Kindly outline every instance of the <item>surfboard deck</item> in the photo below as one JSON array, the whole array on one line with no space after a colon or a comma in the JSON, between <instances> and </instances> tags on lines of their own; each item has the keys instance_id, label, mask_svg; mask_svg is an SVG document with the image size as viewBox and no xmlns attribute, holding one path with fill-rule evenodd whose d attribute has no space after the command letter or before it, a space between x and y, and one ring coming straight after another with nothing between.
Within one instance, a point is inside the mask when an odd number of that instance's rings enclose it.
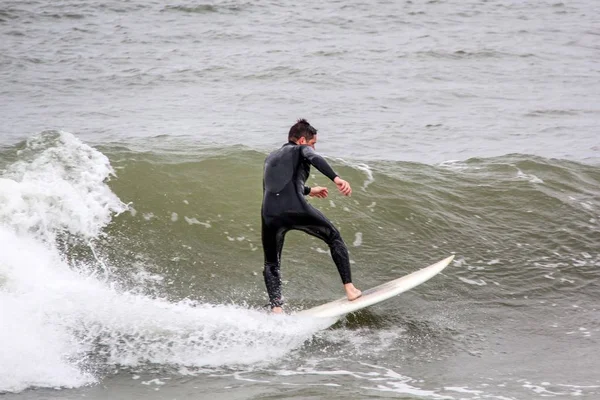
<instances>
[{"instance_id":1,"label":"surfboard deck","mask_svg":"<svg viewBox=\"0 0 600 400\"><path fill-rule=\"evenodd\" d=\"M438 262L409 274L367 290L362 292L362 296L355 300L349 301L346 297L312 308L298 312L296 315L315 317L335 317L350 313L383 301L415 287L427 281L447 267L454 257L454 254Z\"/></svg>"}]
</instances>

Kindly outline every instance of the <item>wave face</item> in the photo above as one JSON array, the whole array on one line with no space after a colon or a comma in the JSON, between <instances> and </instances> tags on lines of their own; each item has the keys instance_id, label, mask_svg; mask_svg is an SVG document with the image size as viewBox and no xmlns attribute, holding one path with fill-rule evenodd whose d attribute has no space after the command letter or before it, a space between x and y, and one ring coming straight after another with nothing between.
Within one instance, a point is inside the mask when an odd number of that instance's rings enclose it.
<instances>
[{"instance_id":1,"label":"wave face","mask_svg":"<svg viewBox=\"0 0 600 400\"><path fill-rule=\"evenodd\" d=\"M512 365L555 343L568 343L568 348L554 349L551 358L565 363L595 365L586 354L599 329L595 315L600 274L600 167L521 154L435 164L382 161L368 163L330 157L334 170L353 185L353 197L345 198L333 191L333 185L315 170L308 184L330 186L330 198L310 201L336 223L350 249L355 284L365 289L421 268L451 254L457 254L452 266L423 286L348 318L328 329L336 321L300 320L292 316L272 318L261 307L267 302L261 272L260 215L262 164L267 154L241 146L205 147L166 137L155 139L151 146L105 144L94 149L67 132L46 131L0 153L0 244L0 320L7 329L0 330L0 391L16 392L35 387L80 387L100 381L116 368L147 372L156 366L175 374L197 374L205 371L231 377L231 371L260 371L258 380L284 376L301 386L317 375L336 374L350 357L365 360L377 356L377 367L366 363L349 378L387 377L388 382L378 389L435 398L453 392L452 388L426 387L390 369L399 364L411 366L416 373L426 361L442 368L448 381L459 381L464 370L490 369L498 360ZM293 231L286 238L282 267L285 296L290 310L313 306L342 296L340 280L323 242ZM560 384L594 381L584 372L569 380L548 366L539 365L536 371L516 366L516 390L537 390L536 381ZM458 370L446 369L448 360L469 361ZM484 390L484 380L467 385L473 390ZM501 375L489 378L506 383Z\"/></svg>"}]
</instances>

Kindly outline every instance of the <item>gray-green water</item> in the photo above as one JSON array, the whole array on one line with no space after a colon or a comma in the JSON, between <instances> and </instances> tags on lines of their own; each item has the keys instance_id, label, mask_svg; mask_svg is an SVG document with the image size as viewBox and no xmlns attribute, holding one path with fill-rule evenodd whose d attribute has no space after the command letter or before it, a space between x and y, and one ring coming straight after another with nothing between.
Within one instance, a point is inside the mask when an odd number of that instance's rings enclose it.
<instances>
[{"instance_id":1,"label":"gray-green water","mask_svg":"<svg viewBox=\"0 0 600 400\"><path fill-rule=\"evenodd\" d=\"M136 1L4 1L0 5L0 284L0 390L7 399L87 398L224 399L452 398L459 399L597 398L600 392L597 370L600 222L598 11L597 2L500 1L250 2L219 0L208 3ZM305 117L320 130L317 148L354 187L352 198L344 198L316 171L309 184L330 185L330 199L311 201L336 223L349 247L356 285L365 289L455 254L455 261L443 274L400 296L335 322L266 315L259 229L262 163L267 153L284 142L287 130L297 117ZM284 290L290 310L309 307L342 296L340 280L323 243L294 231L287 236L283 257Z\"/></svg>"}]
</instances>

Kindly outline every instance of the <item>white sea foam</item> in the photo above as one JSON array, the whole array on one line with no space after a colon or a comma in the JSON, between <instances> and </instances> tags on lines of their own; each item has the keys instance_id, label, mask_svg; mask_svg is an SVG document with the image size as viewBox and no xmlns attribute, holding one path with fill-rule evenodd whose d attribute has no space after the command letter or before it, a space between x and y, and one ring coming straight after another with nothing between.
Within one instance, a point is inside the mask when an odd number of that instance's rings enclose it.
<instances>
[{"instance_id":1,"label":"white sea foam","mask_svg":"<svg viewBox=\"0 0 600 400\"><path fill-rule=\"evenodd\" d=\"M355 163L349 162L341 158L337 158L337 160L351 167L359 170L365 173L366 177L365 181L364 181L362 186L362 190L365 191L370 184L374 182L374 178L373 173L371 169L368 164L362 163Z\"/></svg>"},{"instance_id":2,"label":"white sea foam","mask_svg":"<svg viewBox=\"0 0 600 400\"><path fill-rule=\"evenodd\" d=\"M354 248L355 247L358 247L362 245L362 233L360 232L356 232L355 235L355 239L353 243Z\"/></svg>"},{"instance_id":3,"label":"white sea foam","mask_svg":"<svg viewBox=\"0 0 600 400\"><path fill-rule=\"evenodd\" d=\"M520 179L529 181L531 183L535 183L540 184L544 183L544 181L536 176L532 174L528 174L524 173L519 169L517 167L517 178Z\"/></svg>"},{"instance_id":4,"label":"white sea foam","mask_svg":"<svg viewBox=\"0 0 600 400\"><path fill-rule=\"evenodd\" d=\"M133 366L149 363L196 367L250 364L275 359L300 346L316 332L335 321L302 319L286 316L277 317L242 307L195 303L190 301L173 302L140 294L138 288L124 287L109 276L96 277L97 265L88 265L78 260L76 266L68 263L54 242L60 232L91 241L99 236L114 214L124 211L126 207L104 182L113 172L105 156L66 133L49 133L33 139L22 153L18 162L8 167L1 180L0 211L0 241L3 247L0 255L0 392L18 392L30 387L76 387L98 381L94 371L113 365ZM148 281L147 276L140 279L142 285Z\"/></svg>"},{"instance_id":5,"label":"white sea foam","mask_svg":"<svg viewBox=\"0 0 600 400\"><path fill-rule=\"evenodd\" d=\"M440 163L439 166L445 168L452 170L464 170L469 169L469 165L464 162L465 161L459 160L447 160ZM478 168L473 168L476 169Z\"/></svg>"},{"instance_id":6,"label":"white sea foam","mask_svg":"<svg viewBox=\"0 0 600 400\"><path fill-rule=\"evenodd\" d=\"M27 142L24 149L19 151L19 161L9 166L0 178L0 224L10 227L20 233L27 233L44 236L43 239L52 240L57 232L64 231L90 238L98 236L104 226L110 222L112 215L126 210L126 205L122 203L104 182L114 173L106 156L81 142L72 135L64 132L52 132L35 136Z\"/></svg>"},{"instance_id":7,"label":"white sea foam","mask_svg":"<svg viewBox=\"0 0 600 400\"><path fill-rule=\"evenodd\" d=\"M483 286L487 285L487 283L482 279L473 280L466 278L462 277L458 277L459 279L465 283L472 285Z\"/></svg>"},{"instance_id":8,"label":"white sea foam","mask_svg":"<svg viewBox=\"0 0 600 400\"><path fill-rule=\"evenodd\" d=\"M366 179L363 183L362 190L366 190L369 185L373 182L374 182L374 177L372 171L368 165L363 163L358 163L360 164L355 164L354 167L362 171L366 174Z\"/></svg>"},{"instance_id":9,"label":"white sea foam","mask_svg":"<svg viewBox=\"0 0 600 400\"><path fill-rule=\"evenodd\" d=\"M141 216L145 219L143 220L149 221L156 216L154 214L150 212L151 213L145 213Z\"/></svg>"},{"instance_id":10,"label":"white sea foam","mask_svg":"<svg viewBox=\"0 0 600 400\"><path fill-rule=\"evenodd\" d=\"M210 221L202 222L200 221L196 218L184 216L185 221L190 225L194 225L194 224L203 226L206 228L211 228L211 226Z\"/></svg>"}]
</instances>

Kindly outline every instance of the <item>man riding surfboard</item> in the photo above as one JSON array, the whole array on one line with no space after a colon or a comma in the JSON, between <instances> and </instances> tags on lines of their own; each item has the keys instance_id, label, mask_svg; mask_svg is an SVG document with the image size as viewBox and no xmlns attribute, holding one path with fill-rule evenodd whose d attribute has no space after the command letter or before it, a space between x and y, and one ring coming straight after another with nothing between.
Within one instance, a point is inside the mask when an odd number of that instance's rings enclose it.
<instances>
[{"instance_id":1,"label":"man riding surfboard","mask_svg":"<svg viewBox=\"0 0 600 400\"><path fill-rule=\"evenodd\" d=\"M265 264L263 273L271 308L274 313L281 313L283 304L281 292L280 259L286 232L290 230L300 230L318 238L327 243L343 283L347 298L352 301L361 296L361 291L354 286L352 282L348 250L338 230L322 213L308 203L304 197L308 195L312 197L325 198L329 195L326 187L309 187L304 185L309 176L311 165L333 181L343 195L348 196L353 192L349 183L338 176L323 157L317 154L314 149L317 141L317 130L304 119L300 119L290 129L287 143L267 156L264 167L263 188L263 199L261 211L262 223L262 240Z\"/></svg>"}]
</instances>

